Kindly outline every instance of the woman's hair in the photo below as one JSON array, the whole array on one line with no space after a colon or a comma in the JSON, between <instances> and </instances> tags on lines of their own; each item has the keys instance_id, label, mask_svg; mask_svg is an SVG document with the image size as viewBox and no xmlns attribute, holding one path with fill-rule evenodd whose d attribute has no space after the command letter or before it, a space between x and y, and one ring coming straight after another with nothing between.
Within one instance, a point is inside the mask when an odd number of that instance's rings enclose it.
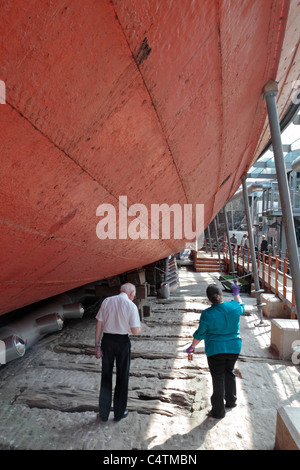
<instances>
[{"instance_id":1,"label":"woman's hair","mask_svg":"<svg viewBox=\"0 0 300 470\"><path fill-rule=\"evenodd\" d=\"M216 305L220 303L222 299L222 292L220 288L216 285L212 284L207 287L206 294L208 298L213 305Z\"/></svg>"}]
</instances>

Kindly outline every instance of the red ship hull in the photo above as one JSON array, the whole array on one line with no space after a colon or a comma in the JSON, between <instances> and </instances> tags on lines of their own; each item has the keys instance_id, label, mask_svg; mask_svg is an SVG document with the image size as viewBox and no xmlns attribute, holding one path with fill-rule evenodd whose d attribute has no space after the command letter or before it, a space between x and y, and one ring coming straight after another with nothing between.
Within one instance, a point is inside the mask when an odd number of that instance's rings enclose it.
<instances>
[{"instance_id":1,"label":"red ship hull","mask_svg":"<svg viewBox=\"0 0 300 470\"><path fill-rule=\"evenodd\" d=\"M6 86L6 103L0 106L1 189L0 241L1 247L0 314L7 312L85 284L142 266L181 250L187 240L161 239L99 239L96 233L98 205L108 203L117 208L120 196L127 196L128 204L141 203L150 209L151 204L204 204L206 227L239 187L242 176L256 159L270 138L262 87L271 79L279 81L278 107L280 118L286 113L294 91L291 84L299 78L299 32L300 16L296 1L252 0L238 1L144 0L91 0L66 2L7 0L0 5L1 21L0 78Z\"/></svg>"}]
</instances>

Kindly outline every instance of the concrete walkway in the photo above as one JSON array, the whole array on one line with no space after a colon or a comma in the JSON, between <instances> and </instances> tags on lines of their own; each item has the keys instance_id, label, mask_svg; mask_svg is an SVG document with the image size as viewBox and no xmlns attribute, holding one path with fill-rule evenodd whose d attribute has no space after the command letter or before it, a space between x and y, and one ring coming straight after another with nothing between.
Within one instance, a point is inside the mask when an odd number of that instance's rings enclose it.
<instances>
[{"instance_id":1,"label":"concrete walkway","mask_svg":"<svg viewBox=\"0 0 300 470\"><path fill-rule=\"evenodd\" d=\"M300 394L299 367L277 359L270 354L270 321L264 326L257 327L256 300L247 295L242 296L249 315L241 318L242 351L237 367L238 406L227 413L221 421L206 416L210 408L211 380L203 344L198 347L192 362L188 361L185 351L198 324L201 311L209 305L205 296L206 285L216 281L217 273L196 273L186 268L180 268L180 286L167 300L151 298L152 316L144 320L149 327L141 336L132 338L132 358L127 418L118 423L114 422L112 412L108 423L99 422L97 409L101 364L93 355L95 315L84 315L83 319L66 322L63 330L44 339L26 353L24 357L0 368L0 449L53 450L134 450L180 451L213 450L273 450L275 441L277 409L282 406L300 406ZM224 296L231 300L231 294L225 292Z\"/></svg>"}]
</instances>

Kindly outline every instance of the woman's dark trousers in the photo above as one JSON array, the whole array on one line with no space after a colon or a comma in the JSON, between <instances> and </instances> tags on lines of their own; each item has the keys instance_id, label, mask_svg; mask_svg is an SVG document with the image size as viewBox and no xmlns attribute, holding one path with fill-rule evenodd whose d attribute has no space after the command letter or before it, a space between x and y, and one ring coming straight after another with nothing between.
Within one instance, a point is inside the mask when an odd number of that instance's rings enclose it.
<instances>
[{"instance_id":1,"label":"woman's dark trousers","mask_svg":"<svg viewBox=\"0 0 300 470\"><path fill-rule=\"evenodd\" d=\"M128 335L118 335L108 334L104 333L101 346L103 351L102 364L101 383L99 399L99 412L100 416L103 421L107 420L110 412L112 400L112 385L114 361L116 361L116 382L114 392L114 416L116 420L120 419L123 415L126 409L128 396L128 390L131 350L131 344Z\"/></svg>"},{"instance_id":2,"label":"woman's dark trousers","mask_svg":"<svg viewBox=\"0 0 300 470\"><path fill-rule=\"evenodd\" d=\"M235 364L238 358L238 354L233 354L226 353L209 356L207 359L212 379L213 391L211 398L211 402L212 406L211 415L216 418L223 418L225 415L225 407L231 408L236 405L236 383L234 369ZM225 400L225 406L224 405L224 398Z\"/></svg>"}]
</instances>

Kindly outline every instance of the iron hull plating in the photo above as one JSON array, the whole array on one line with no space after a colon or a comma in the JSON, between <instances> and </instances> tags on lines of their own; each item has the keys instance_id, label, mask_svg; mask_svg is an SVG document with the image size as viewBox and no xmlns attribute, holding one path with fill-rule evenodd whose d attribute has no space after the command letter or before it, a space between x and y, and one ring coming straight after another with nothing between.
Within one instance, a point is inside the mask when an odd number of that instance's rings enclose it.
<instances>
[{"instance_id":1,"label":"iron hull plating","mask_svg":"<svg viewBox=\"0 0 300 470\"><path fill-rule=\"evenodd\" d=\"M186 239L99 239L96 233L98 205L107 203L117 207L120 196L126 196L129 204L139 203L150 209L151 204L204 204L204 226L208 225L241 184L241 177L256 159L270 137L262 88L271 79L279 81L278 109L280 117L284 116L291 102L294 82L299 79L299 8L296 1L278 0L213 1L197 0L111 0L73 0L69 2L7 0L1 3L0 50L0 78L5 85L6 101L0 108L1 187L0 242L1 249L0 314L4 313L69 290L152 262L179 251L185 246Z\"/></svg>"}]
</instances>

